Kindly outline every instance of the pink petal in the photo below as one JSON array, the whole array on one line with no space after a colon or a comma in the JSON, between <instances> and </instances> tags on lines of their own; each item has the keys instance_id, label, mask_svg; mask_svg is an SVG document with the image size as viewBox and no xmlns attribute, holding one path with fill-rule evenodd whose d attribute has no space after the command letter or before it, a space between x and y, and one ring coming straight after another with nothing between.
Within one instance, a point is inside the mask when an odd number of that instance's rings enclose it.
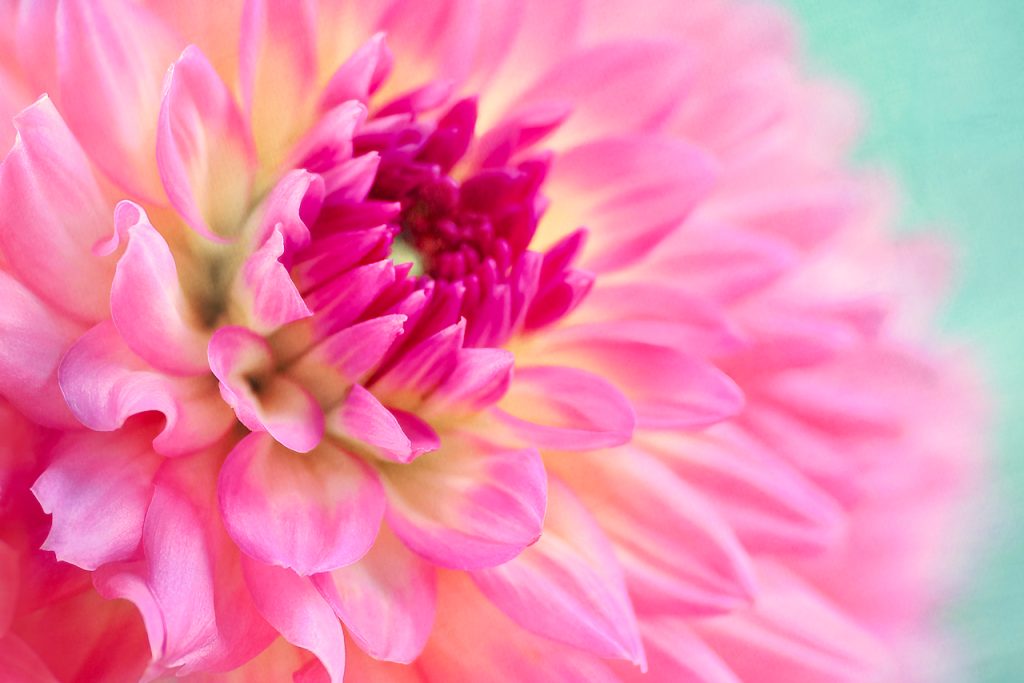
<instances>
[{"instance_id":1,"label":"pink petal","mask_svg":"<svg viewBox=\"0 0 1024 683\"><path fill-rule=\"evenodd\" d=\"M161 95L161 79L181 48L166 26L139 4L122 0L71 0L59 3L57 14L57 50L61 100L75 105L67 108L68 122L93 161L123 189L146 200L159 202L164 196L153 154Z\"/></svg>"},{"instance_id":2,"label":"pink petal","mask_svg":"<svg viewBox=\"0 0 1024 683\"><path fill-rule=\"evenodd\" d=\"M614 683L619 680L602 659L579 650L533 634L521 628L502 613L476 590L470 581L459 574L449 573L439 581L438 617L435 631L445 634L443 638L433 638L416 664L428 681L465 681L478 679L483 671L491 681L534 681L546 683Z\"/></svg>"},{"instance_id":3,"label":"pink petal","mask_svg":"<svg viewBox=\"0 0 1024 683\"><path fill-rule=\"evenodd\" d=\"M602 657L621 658L644 666L644 655L639 632L622 573L609 542L588 512L564 485L556 481L549 488L548 505L543 534L539 541L505 564L473 572L473 577L484 595L521 626L538 635L577 647Z\"/></svg>"},{"instance_id":4,"label":"pink petal","mask_svg":"<svg viewBox=\"0 0 1024 683\"><path fill-rule=\"evenodd\" d=\"M717 165L709 155L698 147L684 142L656 136L606 138L573 148L558 156L545 187L553 200L551 210L545 215L538 232L538 248L550 244L582 224L591 230L580 266L598 272L613 270L637 261L680 225L686 217L711 191L716 181ZM625 224L631 225L628 236L622 236L620 227Z\"/></svg>"},{"instance_id":5,"label":"pink petal","mask_svg":"<svg viewBox=\"0 0 1024 683\"><path fill-rule=\"evenodd\" d=\"M649 130L661 123L685 100L694 69L693 57L680 43L635 40L599 45L578 50L552 68L525 93L515 99L516 107L540 102L573 101L573 114L552 140L552 144L562 149L579 142L617 134L624 130ZM636 98L637 83L645 83L644 98Z\"/></svg>"},{"instance_id":6,"label":"pink petal","mask_svg":"<svg viewBox=\"0 0 1024 683\"><path fill-rule=\"evenodd\" d=\"M475 436L448 433L440 451L422 456L408 465L382 465L383 480L388 493L388 520L392 528L408 547L431 562L448 568L475 569L498 565L514 557L539 537L546 504L547 479L539 454L533 449L516 450L506 449Z\"/></svg>"},{"instance_id":7,"label":"pink petal","mask_svg":"<svg viewBox=\"0 0 1024 683\"><path fill-rule=\"evenodd\" d=\"M226 83L237 83L238 51L243 0L222 0L212 4L205 0L145 0L144 4L156 14L187 43L197 45L210 60Z\"/></svg>"},{"instance_id":8,"label":"pink petal","mask_svg":"<svg viewBox=\"0 0 1024 683\"><path fill-rule=\"evenodd\" d=\"M193 324L191 311L182 289L172 254L162 236L153 228L144 210L134 203L124 201L118 204L115 215L118 233L128 232L128 245L118 263L110 295L111 315L121 337L131 350L158 369L174 374L187 375L205 374L209 369L206 354L208 335Z\"/></svg>"},{"instance_id":9,"label":"pink petal","mask_svg":"<svg viewBox=\"0 0 1024 683\"><path fill-rule=\"evenodd\" d=\"M128 599L138 607L146 626L153 658L147 678L158 678L171 672L183 676L193 672L224 671L238 667L267 647L275 633L257 612L241 574L238 552L220 525L213 496L221 451L165 461L156 478L154 495L146 516L143 534L143 560L106 565L93 576L97 589L104 597Z\"/></svg>"},{"instance_id":10,"label":"pink petal","mask_svg":"<svg viewBox=\"0 0 1024 683\"><path fill-rule=\"evenodd\" d=\"M31 489L44 511L52 515L52 525L41 549L54 551L58 559L91 570L110 562L129 559L136 551L142 536L143 524L153 491L153 477L163 459L152 452L153 430L146 428L130 428L111 433L84 432L67 434L56 445L50 463Z\"/></svg>"},{"instance_id":11,"label":"pink petal","mask_svg":"<svg viewBox=\"0 0 1024 683\"><path fill-rule=\"evenodd\" d=\"M603 530L614 543L638 611L645 613L670 613L696 616L729 612L750 602L755 592L754 574L750 559L727 524L698 494L663 465L639 450L629 447L608 453L574 456L587 459L575 467L558 467L561 473L592 512Z\"/></svg>"},{"instance_id":12,"label":"pink petal","mask_svg":"<svg viewBox=\"0 0 1024 683\"><path fill-rule=\"evenodd\" d=\"M492 405L501 399L511 382L514 360L512 353L502 349L471 348L461 350L457 353L455 368L445 381L433 391L419 412L425 416L436 416L450 419L455 416L472 414Z\"/></svg>"},{"instance_id":13,"label":"pink petal","mask_svg":"<svg viewBox=\"0 0 1024 683\"><path fill-rule=\"evenodd\" d=\"M570 329L556 331L545 336L536 350L536 357L546 362L571 364L602 376L623 392L636 411L638 425L647 428L699 428L722 421L739 413L744 405L744 396L734 381L711 363L689 355L669 339L655 338L635 340L631 328L610 323L585 327L583 335Z\"/></svg>"},{"instance_id":14,"label":"pink petal","mask_svg":"<svg viewBox=\"0 0 1024 683\"><path fill-rule=\"evenodd\" d=\"M300 384L285 375L276 372L274 357L269 345L262 337L245 328L230 326L220 328L211 338L208 350L210 369L220 381L221 395L243 424L253 431L266 431L285 447L300 452L308 452L321 442L324 431L324 415L315 398Z\"/></svg>"},{"instance_id":15,"label":"pink petal","mask_svg":"<svg viewBox=\"0 0 1024 683\"><path fill-rule=\"evenodd\" d=\"M286 252L285 238L281 229L275 228L263 245L248 257L242 269L241 278L237 281L243 291L236 297L246 309L245 314L252 328L263 333L268 333L289 323L313 315L295 285L282 259Z\"/></svg>"},{"instance_id":16,"label":"pink petal","mask_svg":"<svg viewBox=\"0 0 1024 683\"><path fill-rule=\"evenodd\" d=\"M492 414L518 438L540 447L564 450L587 450L618 445L630 440L635 422L633 410L628 400L611 385L596 375L575 368L551 366L518 368L508 391Z\"/></svg>"},{"instance_id":17,"label":"pink petal","mask_svg":"<svg viewBox=\"0 0 1024 683\"><path fill-rule=\"evenodd\" d=\"M156 154L161 180L172 205L191 227L202 235L218 241L235 236L242 227L249 210L255 167L254 151L240 112L230 92L203 54L195 46L188 46L167 73L160 110L156 141Z\"/></svg>"},{"instance_id":18,"label":"pink petal","mask_svg":"<svg viewBox=\"0 0 1024 683\"><path fill-rule=\"evenodd\" d=\"M333 433L355 439L369 446L378 457L398 463L407 463L426 452L436 449L439 445L439 438L429 425L410 413L392 412L361 385L356 384L351 387L348 395L337 408L328 415L328 429Z\"/></svg>"},{"instance_id":19,"label":"pink petal","mask_svg":"<svg viewBox=\"0 0 1024 683\"><path fill-rule=\"evenodd\" d=\"M49 671L45 664L33 650L14 634L10 633L0 637L0 679L20 683L58 683L58 679Z\"/></svg>"},{"instance_id":20,"label":"pink petal","mask_svg":"<svg viewBox=\"0 0 1024 683\"><path fill-rule=\"evenodd\" d=\"M781 240L752 231L718 224L694 225L689 221L686 228L672 234L651 252L640 267L647 278L671 277L686 291L725 302L732 301L763 288L775 281L798 263L797 251Z\"/></svg>"},{"instance_id":21,"label":"pink petal","mask_svg":"<svg viewBox=\"0 0 1024 683\"><path fill-rule=\"evenodd\" d=\"M640 627L643 636L650 668L646 673L627 665L616 666L616 672L624 683L742 683L739 679L704 641L687 626L687 620L678 617L666 616L642 620Z\"/></svg>"},{"instance_id":22,"label":"pink petal","mask_svg":"<svg viewBox=\"0 0 1024 683\"><path fill-rule=\"evenodd\" d=\"M235 423L231 412L224 404L208 377L176 378L163 375L152 370L128 349L110 321L98 325L80 337L63 358L58 373L60 388L73 414L88 428L99 431L112 431L121 427L129 416L149 411L161 412L166 420L165 426L152 443L157 453L170 456L186 454L206 447L218 441Z\"/></svg>"},{"instance_id":23,"label":"pink petal","mask_svg":"<svg viewBox=\"0 0 1024 683\"><path fill-rule=\"evenodd\" d=\"M599 286L592 290L571 320L578 324L561 333L581 340L590 336L604 337L612 335L639 341L649 340L683 348L701 357L717 357L738 351L747 344L742 332L727 317L723 309L708 302L703 296L692 295L674 284L635 282L626 282Z\"/></svg>"},{"instance_id":24,"label":"pink petal","mask_svg":"<svg viewBox=\"0 0 1024 683\"><path fill-rule=\"evenodd\" d=\"M242 568L245 580L257 608L263 616L289 643L313 652L325 668L331 683L341 683L345 668L345 649L344 636L339 621L324 598L318 593L310 579L299 576L290 570L266 565L258 561L242 557Z\"/></svg>"},{"instance_id":25,"label":"pink petal","mask_svg":"<svg viewBox=\"0 0 1024 683\"><path fill-rule=\"evenodd\" d=\"M320 109L327 111L346 101L355 100L367 103L371 93L375 91L390 70L394 59L386 44L384 33L377 33L359 48L337 69L324 89Z\"/></svg>"},{"instance_id":26,"label":"pink petal","mask_svg":"<svg viewBox=\"0 0 1024 683\"><path fill-rule=\"evenodd\" d=\"M356 563L313 577L313 581L345 625L348 632L363 650L376 659L408 664L418 656L425 645L433 625L436 599L435 570L431 565L406 549L390 531L383 527L370 553Z\"/></svg>"},{"instance_id":27,"label":"pink petal","mask_svg":"<svg viewBox=\"0 0 1024 683\"><path fill-rule=\"evenodd\" d=\"M314 91L317 77L316 32L315 20L316 4L307 0L246 0L243 12L240 51L240 78L243 101L251 123L262 167L272 169L281 162L288 146L307 124L316 104Z\"/></svg>"},{"instance_id":28,"label":"pink petal","mask_svg":"<svg viewBox=\"0 0 1024 683\"><path fill-rule=\"evenodd\" d=\"M13 119L19 136L0 169L0 200L5 208L0 217L0 244L8 267L25 285L55 308L87 323L107 317L109 287L113 272L113 261L97 258L91 251L92 246L110 233L110 207L102 196L88 159L48 98L43 97Z\"/></svg>"},{"instance_id":29,"label":"pink petal","mask_svg":"<svg viewBox=\"0 0 1024 683\"><path fill-rule=\"evenodd\" d=\"M702 492L734 530L746 548L753 552L789 553L796 552L819 552L834 546L845 533L845 513L837 502L807 480L794 468L775 456L761 445L738 430L723 425L695 438L676 437L645 441L645 446L683 479Z\"/></svg>"},{"instance_id":30,"label":"pink petal","mask_svg":"<svg viewBox=\"0 0 1024 683\"><path fill-rule=\"evenodd\" d=\"M267 564L290 568L303 576L331 570L355 562L368 551L376 537L385 506L383 492L375 473L359 459L326 442L307 455L300 455L282 448L266 435L255 432L242 440L232 451L222 468L218 488L221 509L228 532L246 554Z\"/></svg>"},{"instance_id":31,"label":"pink petal","mask_svg":"<svg viewBox=\"0 0 1024 683\"><path fill-rule=\"evenodd\" d=\"M761 572L766 587L754 607L724 619L707 620L696 623L695 630L718 654L740 680L761 680L765 671L771 672L771 681L798 681L810 683L848 683L888 679L894 673L887 651L859 625L852 622L836 608L829 604L810 587L783 570L765 568Z\"/></svg>"},{"instance_id":32,"label":"pink petal","mask_svg":"<svg viewBox=\"0 0 1024 683\"><path fill-rule=\"evenodd\" d=\"M288 368L288 374L301 382L315 395L322 405L331 406L343 399L350 385L365 382L404 331L405 315L393 314L375 318L346 327L325 339Z\"/></svg>"},{"instance_id":33,"label":"pink petal","mask_svg":"<svg viewBox=\"0 0 1024 683\"><path fill-rule=\"evenodd\" d=\"M397 51L393 72L388 76L387 87L391 92L405 92L436 78L448 79L455 83L462 81L470 70L480 28L478 3L473 0L453 0L447 3L422 3L415 0L398 0L389 5L380 18L373 25L373 30L386 33L391 48Z\"/></svg>"},{"instance_id":34,"label":"pink petal","mask_svg":"<svg viewBox=\"0 0 1024 683\"><path fill-rule=\"evenodd\" d=\"M465 333L465 319L448 326L402 353L398 361L385 372L372 386L375 393L388 403L409 410L415 410L427 395L437 388L454 370Z\"/></svg>"},{"instance_id":35,"label":"pink petal","mask_svg":"<svg viewBox=\"0 0 1024 683\"><path fill-rule=\"evenodd\" d=\"M58 366L64 354L81 332L79 326L58 315L7 273L0 271L0 298L3 302L0 312L0 382L3 395L23 413L34 421L45 426L67 428L75 426L76 420L69 410L58 384Z\"/></svg>"},{"instance_id":36,"label":"pink petal","mask_svg":"<svg viewBox=\"0 0 1024 683\"><path fill-rule=\"evenodd\" d=\"M320 176L301 169L297 169L288 172L276 183L260 206L261 215L258 229L253 244L262 245L277 228L282 233L289 258L310 243L310 228L317 220L323 207L325 190L323 180Z\"/></svg>"}]
</instances>

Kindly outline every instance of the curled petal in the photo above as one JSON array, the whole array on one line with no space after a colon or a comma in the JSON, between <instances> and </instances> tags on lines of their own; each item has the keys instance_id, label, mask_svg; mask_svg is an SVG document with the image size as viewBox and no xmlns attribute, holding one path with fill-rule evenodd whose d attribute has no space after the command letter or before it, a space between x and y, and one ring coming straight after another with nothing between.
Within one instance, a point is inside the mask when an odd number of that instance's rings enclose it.
<instances>
[{"instance_id":1,"label":"curled petal","mask_svg":"<svg viewBox=\"0 0 1024 683\"><path fill-rule=\"evenodd\" d=\"M153 478L162 459L152 451L152 429L136 428L109 433L88 432L67 434L55 447L51 462L31 489L44 510L52 515L52 525L41 549L54 551L58 559L91 570L110 562L129 559L136 550L142 536L144 518L153 492Z\"/></svg>"},{"instance_id":2,"label":"curled petal","mask_svg":"<svg viewBox=\"0 0 1024 683\"><path fill-rule=\"evenodd\" d=\"M146 515L142 541L142 560L104 565L94 575L95 588L106 598L124 598L136 604L145 624L152 653L152 663L144 678L151 680L175 673L183 677L193 672L226 671L242 665L266 647L276 634L258 613L241 574L239 553L220 525L213 493L222 451L216 451L165 461L156 475L153 497Z\"/></svg>"},{"instance_id":3,"label":"curled petal","mask_svg":"<svg viewBox=\"0 0 1024 683\"><path fill-rule=\"evenodd\" d=\"M350 635L364 651L376 659L404 663L411 663L422 651L433 626L436 600L435 568L404 547L394 534L383 527L370 553L356 563L313 577L313 581L345 625Z\"/></svg>"},{"instance_id":4,"label":"curled petal","mask_svg":"<svg viewBox=\"0 0 1024 683\"><path fill-rule=\"evenodd\" d=\"M536 543L505 564L473 572L473 577L485 596L520 625L538 635L581 648L602 657L621 658L645 666L642 643L622 572L615 557L612 546L592 517L565 485L556 481L551 483L543 534Z\"/></svg>"},{"instance_id":5,"label":"curled petal","mask_svg":"<svg viewBox=\"0 0 1024 683\"><path fill-rule=\"evenodd\" d=\"M255 163L251 142L239 111L228 89L198 48L189 45L167 73L160 113L156 142L156 153L161 178L171 203L193 229L206 237L219 241L232 237L240 230L249 207Z\"/></svg>"},{"instance_id":6,"label":"curled petal","mask_svg":"<svg viewBox=\"0 0 1024 683\"><path fill-rule=\"evenodd\" d=\"M474 436L449 434L439 451L422 456L408 465L382 465L381 469L388 496L388 521L395 532L410 549L432 562L448 568L475 569L498 565L514 557L539 537L546 505L547 478L539 454L533 449L518 450L506 449Z\"/></svg>"},{"instance_id":7,"label":"curled petal","mask_svg":"<svg viewBox=\"0 0 1024 683\"><path fill-rule=\"evenodd\" d=\"M174 378L153 371L127 348L111 322L105 322L98 325L81 336L63 358L58 371L59 386L73 414L88 428L99 431L112 431L121 427L129 416L148 411L157 411L164 415L167 424L152 443L157 453L170 456L186 454L213 444L229 430L234 422L231 412L217 394L216 388L207 377Z\"/></svg>"},{"instance_id":8,"label":"curled petal","mask_svg":"<svg viewBox=\"0 0 1024 683\"><path fill-rule=\"evenodd\" d=\"M222 467L218 487L220 506L228 532L247 555L267 564L289 568L303 576L332 570L359 560L373 544L384 512L384 495L375 473L358 458L325 441L309 454L300 455L281 447L265 434L252 433L234 448Z\"/></svg>"},{"instance_id":9,"label":"curled petal","mask_svg":"<svg viewBox=\"0 0 1024 683\"><path fill-rule=\"evenodd\" d=\"M563 450L585 450L619 445L629 440L635 423L635 417L630 403L618 390L596 375L574 368L550 366L516 368L516 373L508 391L492 414L518 438L542 447Z\"/></svg>"},{"instance_id":10,"label":"curled petal","mask_svg":"<svg viewBox=\"0 0 1024 683\"><path fill-rule=\"evenodd\" d=\"M165 241L150 223L143 209L134 203L124 201L118 204L115 216L118 233L128 232L128 245L118 263L110 294L112 318L123 340L135 353L158 369L174 374L189 375L205 374L209 369L206 354L208 335L192 324L192 315L181 287L173 256Z\"/></svg>"},{"instance_id":11,"label":"curled petal","mask_svg":"<svg viewBox=\"0 0 1024 683\"><path fill-rule=\"evenodd\" d=\"M308 452L321 441L324 431L324 415L315 398L301 385L285 375L275 372L273 353L264 339L246 328L232 326L219 329L210 340L208 352L211 371L220 381L221 395L232 408L240 421L252 430L267 432L283 445L295 451Z\"/></svg>"}]
</instances>

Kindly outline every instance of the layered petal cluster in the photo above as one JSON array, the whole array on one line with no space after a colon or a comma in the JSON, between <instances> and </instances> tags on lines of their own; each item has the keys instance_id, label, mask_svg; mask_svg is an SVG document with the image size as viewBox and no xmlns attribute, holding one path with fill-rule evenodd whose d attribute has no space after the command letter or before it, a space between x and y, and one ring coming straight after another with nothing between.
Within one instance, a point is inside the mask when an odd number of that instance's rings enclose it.
<instances>
[{"instance_id":1,"label":"layered petal cluster","mask_svg":"<svg viewBox=\"0 0 1024 683\"><path fill-rule=\"evenodd\" d=\"M610 0L225 0L30 0L3 5L0 115L14 121L10 150L0 167L0 518L0 679L16 681L496 681L849 682L926 680L920 660L938 655L931 613L948 588L947 557L960 529L959 504L973 487L981 447L982 397L967 360L928 339L928 313L944 275L944 248L923 239L894 239L888 189L843 167L857 113L842 90L802 74L789 21L769 6L722 0L621 2Z\"/></svg>"}]
</instances>

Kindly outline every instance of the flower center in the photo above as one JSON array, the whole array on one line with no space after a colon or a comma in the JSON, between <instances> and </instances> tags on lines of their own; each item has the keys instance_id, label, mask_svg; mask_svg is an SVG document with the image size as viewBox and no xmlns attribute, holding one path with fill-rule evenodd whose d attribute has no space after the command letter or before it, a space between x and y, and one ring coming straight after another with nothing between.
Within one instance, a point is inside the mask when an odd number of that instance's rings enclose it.
<instances>
[{"instance_id":1,"label":"flower center","mask_svg":"<svg viewBox=\"0 0 1024 683\"><path fill-rule=\"evenodd\" d=\"M394 257L410 256L420 273L435 280L460 281L473 277L505 278L531 241L537 225L540 202L538 192L548 166L544 162L530 161L514 167L483 168L460 180L454 170L472 143L476 117L476 102L471 98L456 103L432 127L406 115L378 116L355 141L355 153L380 153L380 167L369 196L373 199L400 203L399 225Z\"/></svg>"}]
</instances>

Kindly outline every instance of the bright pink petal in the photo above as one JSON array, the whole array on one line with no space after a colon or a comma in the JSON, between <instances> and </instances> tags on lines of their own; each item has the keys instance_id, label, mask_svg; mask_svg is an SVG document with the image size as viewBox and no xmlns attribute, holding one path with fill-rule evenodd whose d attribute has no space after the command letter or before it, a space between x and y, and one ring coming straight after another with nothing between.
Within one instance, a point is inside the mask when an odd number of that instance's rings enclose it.
<instances>
[{"instance_id":1,"label":"bright pink petal","mask_svg":"<svg viewBox=\"0 0 1024 683\"><path fill-rule=\"evenodd\" d=\"M121 427L129 416L149 411L161 412L167 422L153 442L154 448L159 454L172 456L190 453L215 443L235 424L230 409L224 405L209 377L175 378L155 372L129 350L111 322L98 325L84 334L64 356L58 371L59 386L73 414L88 428L99 431L112 431Z\"/></svg>"},{"instance_id":2,"label":"bright pink petal","mask_svg":"<svg viewBox=\"0 0 1024 683\"><path fill-rule=\"evenodd\" d=\"M431 565L406 549L390 531L383 527L370 553L356 563L313 577L313 581L345 625L348 632L363 650L376 659L409 664L421 653L433 626L436 599L435 570Z\"/></svg>"},{"instance_id":3,"label":"bright pink petal","mask_svg":"<svg viewBox=\"0 0 1024 683\"><path fill-rule=\"evenodd\" d=\"M210 369L220 381L221 395L242 422L251 430L267 432L283 445L298 452L308 452L321 442L324 431L324 415L315 398L300 384L285 375L277 373L272 351L264 338L245 328L232 326L220 328L211 338L208 350Z\"/></svg>"},{"instance_id":4,"label":"bright pink petal","mask_svg":"<svg viewBox=\"0 0 1024 683\"><path fill-rule=\"evenodd\" d=\"M245 580L257 608L265 619L291 644L308 650L317 656L327 673L331 683L341 683L345 668L345 644L341 625L331 608L308 578L299 576L289 569L269 566L258 561L242 557L242 568Z\"/></svg>"},{"instance_id":5,"label":"bright pink petal","mask_svg":"<svg viewBox=\"0 0 1024 683\"><path fill-rule=\"evenodd\" d=\"M283 448L266 435L255 432L242 440L232 451L222 468L218 488L221 509L228 532L246 554L267 564L293 569L302 576L331 570L352 563L364 555L373 544L384 512L385 500L376 474L359 459L326 442L308 454L300 455Z\"/></svg>"},{"instance_id":6,"label":"bright pink petal","mask_svg":"<svg viewBox=\"0 0 1024 683\"><path fill-rule=\"evenodd\" d=\"M188 46L167 74L160 110L156 141L156 153L161 180L172 205L191 227L204 236L218 240L233 237L241 229L249 209L255 166L254 151L240 112L229 90L197 47Z\"/></svg>"},{"instance_id":7,"label":"bright pink petal","mask_svg":"<svg viewBox=\"0 0 1024 683\"><path fill-rule=\"evenodd\" d=\"M206 353L208 334L200 330L193 322L193 314L182 290L173 256L162 236L154 229L143 209L132 202L121 202L117 207L115 218L118 234L128 233L128 244L118 263L110 295L111 315L121 337L131 350L157 368L173 374L188 375L205 374L209 369Z\"/></svg>"},{"instance_id":8,"label":"bright pink petal","mask_svg":"<svg viewBox=\"0 0 1024 683\"><path fill-rule=\"evenodd\" d=\"M696 615L725 613L749 603L755 594L754 572L749 557L729 527L695 490L674 476L666 467L641 451L629 447L617 451L578 457L587 459L585 466L558 468L593 514L616 548L638 611L645 613L666 613Z\"/></svg>"},{"instance_id":9,"label":"bright pink petal","mask_svg":"<svg viewBox=\"0 0 1024 683\"><path fill-rule=\"evenodd\" d=\"M57 49L61 101L74 104L66 109L69 125L91 157L117 184L134 194L151 201L160 201L164 196L154 155L157 121L161 97L161 82L167 69L182 48L165 25L139 4L122 0L72 0L59 3L57 15Z\"/></svg>"},{"instance_id":10,"label":"bright pink petal","mask_svg":"<svg viewBox=\"0 0 1024 683\"><path fill-rule=\"evenodd\" d=\"M409 548L434 563L448 568L475 569L498 565L514 557L539 537L546 503L547 478L537 451L530 449L519 450L505 449L475 436L448 434L439 451L422 456L408 465L382 466L382 473L389 500L388 521L395 532Z\"/></svg>"},{"instance_id":11,"label":"bright pink petal","mask_svg":"<svg viewBox=\"0 0 1024 683\"><path fill-rule=\"evenodd\" d=\"M153 476L163 460L152 451L153 429L135 428L109 433L86 432L68 434L56 445L50 463L31 489L45 511L53 516L49 534L41 547L54 552L59 560L91 570L110 562L129 559L137 549L142 536L143 524L153 491Z\"/></svg>"},{"instance_id":12,"label":"bright pink petal","mask_svg":"<svg viewBox=\"0 0 1024 683\"><path fill-rule=\"evenodd\" d=\"M633 410L628 400L611 385L596 375L572 368L551 366L517 368L509 390L492 414L518 438L541 447L563 450L585 450L619 445L629 440L635 423Z\"/></svg>"},{"instance_id":13,"label":"bright pink petal","mask_svg":"<svg viewBox=\"0 0 1024 683\"><path fill-rule=\"evenodd\" d=\"M539 541L505 564L474 572L473 577L484 595L521 626L538 635L577 647L602 657L621 658L642 665L644 655L636 620L621 571L610 543L589 513L564 485L559 482L551 485L543 533Z\"/></svg>"},{"instance_id":14,"label":"bright pink petal","mask_svg":"<svg viewBox=\"0 0 1024 683\"><path fill-rule=\"evenodd\" d=\"M112 221L110 207L103 198L87 158L49 99L44 97L14 118L18 139L0 168L0 200L5 208L0 217L0 244L9 269L28 287L55 308L87 323L107 317L109 303L109 287L113 272L113 261L98 258L90 251L96 242L109 235Z\"/></svg>"}]
</instances>

